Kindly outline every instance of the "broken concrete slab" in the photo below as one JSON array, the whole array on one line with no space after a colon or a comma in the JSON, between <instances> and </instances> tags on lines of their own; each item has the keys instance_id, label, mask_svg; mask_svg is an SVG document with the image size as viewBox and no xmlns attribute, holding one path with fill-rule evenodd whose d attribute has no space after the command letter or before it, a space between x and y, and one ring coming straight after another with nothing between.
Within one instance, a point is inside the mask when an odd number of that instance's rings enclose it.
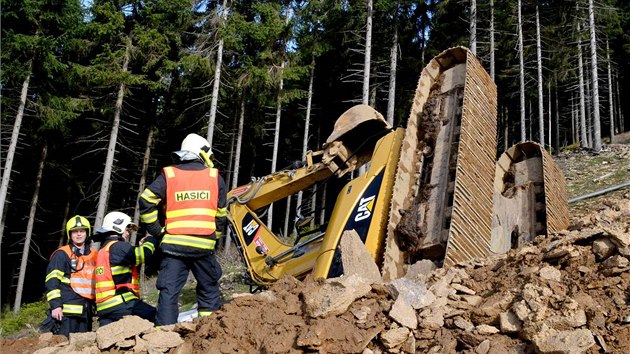
<instances>
[{"instance_id":1,"label":"broken concrete slab","mask_svg":"<svg viewBox=\"0 0 630 354\"><path fill-rule=\"evenodd\" d=\"M533 337L532 341L539 353L558 354L580 354L586 352L591 346L595 345L595 341L590 330L584 329L565 331L558 331L543 325L543 329Z\"/></svg>"},{"instance_id":2,"label":"broken concrete slab","mask_svg":"<svg viewBox=\"0 0 630 354\"><path fill-rule=\"evenodd\" d=\"M406 278L399 278L401 279L396 279L390 282L390 284L394 289L397 294L397 298L401 298L412 307L417 310L430 305L435 301L436 297L431 291L427 290L426 285Z\"/></svg>"},{"instance_id":3,"label":"broken concrete slab","mask_svg":"<svg viewBox=\"0 0 630 354\"><path fill-rule=\"evenodd\" d=\"M542 279L550 280L560 282L561 280L561 271L552 266L546 266L541 269L539 274Z\"/></svg>"},{"instance_id":4,"label":"broken concrete slab","mask_svg":"<svg viewBox=\"0 0 630 354\"><path fill-rule=\"evenodd\" d=\"M417 319L416 313L412 306L406 303L406 302L403 298L399 297L392 306L392 307L389 313L390 317L401 325L411 329L416 329L418 324Z\"/></svg>"},{"instance_id":5,"label":"broken concrete slab","mask_svg":"<svg viewBox=\"0 0 630 354\"><path fill-rule=\"evenodd\" d=\"M153 323L137 316L125 316L120 320L98 328L96 332L97 342L99 349L106 349L118 342L135 336L151 329L153 329Z\"/></svg>"},{"instance_id":6,"label":"broken concrete slab","mask_svg":"<svg viewBox=\"0 0 630 354\"><path fill-rule=\"evenodd\" d=\"M175 332L157 331L147 334L143 335L141 338L147 341L146 346L149 348L153 348L163 352L166 352L168 349L173 348L178 346L184 342L179 333Z\"/></svg>"},{"instance_id":7,"label":"broken concrete slab","mask_svg":"<svg viewBox=\"0 0 630 354\"><path fill-rule=\"evenodd\" d=\"M431 272L438 268L435 263L427 259L423 259L409 266L406 273L404 277L414 280L415 279L419 279L421 280L429 276Z\"/></svg>"},{"instance_id":8,"label":"broken concrete slab","mask_svg":"<svg viewBox=\"0 0 630 354\"><path fill-rule=\"evenodd\" d=\"M400 345L404 343L408 338L410 332L408 328L404 327L399 327L386 331L381 334L381 342L386 348L391 349Z\"/></svg>"},{"instance_id":9,"label":"broken concrete slab","mask_svg":"<svg viewBox=\"0 0 630 354\"><path fill-rule=\"evenodd\" d=\"M338 315L346 311L352 302L368 294L372 289L369 281L355 274L339 278L327 279L323 285L315 290L304 293L305 310L308 315L313 318L322 317L329 315Z\"/></svg>"},{"instance_id":10,"label":"broken concrete slab","mask_svg":"<svg viewBox=\"0 0 630 354\"><path fill-rule=\"evenodd\" d=\"M71 345L74 345L82 343L92 343L96 341L96 332L85 332L83 333L70 333L69 340Z\"/></svg>"},{"instance_id":11,"label":"broken concrete slab","mask_svg":"<svg viewBox=\"0 0 630 354\"><path fill-rule=\"evenodd\" d=\"M522 321L517 317L515 313L511 311L508 311L500 314L500 326L501 332L506 333L515 333L519 332L522 328Z\"/></svg>"},{"instance_id":12,"label":"broken concrete slab","mask_svg":"<svg viewBox=\"0 0 630 354\"><path fill-rule=\"evenodd\" d=\"M603 238L597 240L593 242L592 247L593 252L596 256L598 260L602 260L607 258L615 252L616 248L615 244L611 240L607 238Z\"/></svg>"},{"instance_id":13,"label":"broken concrete slab","mask_svg":"<svg viewBox=\"0 0 630 354\"><path fill-rule=\"evenodd\" d=\"M371 283L381 282L381 275L379 269L355 230L344 231L339 242L344 273L345 276L349 276L355 274L362 277Z\"/></svg>"}]
</instances>

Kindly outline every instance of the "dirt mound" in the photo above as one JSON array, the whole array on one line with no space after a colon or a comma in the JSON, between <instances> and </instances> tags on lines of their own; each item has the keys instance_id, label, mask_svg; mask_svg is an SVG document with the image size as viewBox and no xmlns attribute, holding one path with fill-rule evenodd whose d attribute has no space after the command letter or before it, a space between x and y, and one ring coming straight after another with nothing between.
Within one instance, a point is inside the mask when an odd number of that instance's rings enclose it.
<instances>
[{"instance_id":1,"label":"dirt mound","mask_svg":"<svg viewBox=\"0 0 630 354\"><path fill-rule=\"evenodd\" d=\"M338 316L330 316L323 318L308 317L304 299L310 291L317 291L324 282L308 279L303 283L289 277L284 277L269 290L261 294L238 297L228 304L214 316L199 319L197 331L183 338L190 342L194 351L200 353L215 352L230 353L239 351L246 352L288 352L313 349L328 352L360 352L384 327L390 303L387 299L387 291L374 291L351 305L348 311Z\"/></svg>"}]
</instances>

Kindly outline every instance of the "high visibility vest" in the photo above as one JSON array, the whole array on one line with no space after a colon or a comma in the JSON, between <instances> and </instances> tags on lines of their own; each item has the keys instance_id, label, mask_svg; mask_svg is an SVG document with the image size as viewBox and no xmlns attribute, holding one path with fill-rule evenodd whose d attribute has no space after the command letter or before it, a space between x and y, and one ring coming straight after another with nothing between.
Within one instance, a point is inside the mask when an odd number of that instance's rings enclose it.
<instances>
[{"instance_id":1,"label":"high visibility vest","mask_svg":"<svg viewBox=\"0 0 630 354\"><path fill-rule=\"evenodd\" d=\"M110 259L110 249L112 245L119 241L112 241L99 251L96 263L95 273L96 287L95 287L97 311L101 311L132 299L137 299L140 295L139 279L136 265L130 266L111 266ZM121 275L127 273L131 273L131 282L127 283L123 283L115 284L113 275ZM117 290L126 288L130 291L121 294L117 294Z\"/></svg>"},{"instance_id":2,"label":"high visibility vest","mask_svg":"<svg viewBox=\"0 0 630 354\"><path fill-rule=\"evenodd\" d=\"M218 204L218 170L213 168L198 170L185 170L170 166L163 169L163 173L166 178L166 218L165 222L166 234L161 243L171 243L200 248L214 248L214 243L207 237L214 234L216 229L215 219L217 214ZM198 237L189 238L190 235Z\"/></svg>"},{"instance_id":3,"label":"high visibility vest","mask_svg":"<svg viewBox=\"0 0 630 354\"><path fill-rule=\"evenodd\" d=\"M90 247L90 253L78 256L73 252L70 245L66 245L59 248L59 250L65 252L70 259L71 263L71 270L69 284L74 292L83 297L91 300L95 300L95 284L94 271L97 255L97 251Z\"/></svg>"}]
</instances>

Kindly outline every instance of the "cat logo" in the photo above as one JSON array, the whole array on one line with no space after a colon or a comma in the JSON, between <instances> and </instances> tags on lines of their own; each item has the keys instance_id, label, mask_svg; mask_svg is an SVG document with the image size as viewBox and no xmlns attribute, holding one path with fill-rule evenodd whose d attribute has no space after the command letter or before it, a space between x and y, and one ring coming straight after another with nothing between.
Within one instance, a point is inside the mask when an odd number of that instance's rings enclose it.
<instances>
[{"instance_id":1,"label":"cat logo","mask_svg":"<svg viewBox=\"0 0 630 354\"><path fill-rule=\"evenodd\" d=\"M249 236L250 236L259 228L259 224L254 220L252 219L243 229L245 233Z\"/></svg>"},{"instance_id":2,"label":"cat logo","mask_svg":"<svg viewBox=\"0 0 630 354\"><path fill-rule=\"evenodd\" d=\"M100 266L95 269L94 274L98 275L102 275L104 272L104 267L102 266Z\"/></svg>"},{"instance_id":3,"label":"cat logo","mask_svg":"<svg viewBox=\"0 0 630 354\"><path fill-rule=\"evenodd\" d=\"M359 202L359 206L354 221L357 222L364 220L370 217L371 216L374 205L375 195L366 198L362 198Z\"/></svg>"}]
</instances>

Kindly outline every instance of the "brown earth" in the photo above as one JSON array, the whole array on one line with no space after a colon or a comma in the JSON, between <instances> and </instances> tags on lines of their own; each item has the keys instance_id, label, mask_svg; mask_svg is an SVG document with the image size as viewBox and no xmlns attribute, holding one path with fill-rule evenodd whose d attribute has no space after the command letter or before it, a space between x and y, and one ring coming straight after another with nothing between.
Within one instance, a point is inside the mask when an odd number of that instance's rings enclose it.
<instances>
[{"instance_id":1,"label":"brown earth","mask_svg":"<svg viewBox=\"0 0 630 354\"><path fill-rule=\"evenodd\" d=\"M622 190L572 205L570 230L544 237L540 236L527 246L485 259L459 264L446 270L420 265L405 278L386 284L367 284L350 276L335 280L307 280L301 282L287 276L263 293L237 296L212 316L198 319L194 322L160 329L150 328L118 335L122 339L113 344L103 338L111 338L111 331L98 332L90 339L65 341L63 337L46 335L40 337L0 341L3 353L75 353L120 352L218 353L248 352L397 353L600 353L626 353L630 345L630 190ZM622 170L630 168L628 146L614 146L597 156L581 153L561 156L559 163L571 181L588 172L571 170L584 168L579 162L612 154L622 157ZM610 166L603 166L601 170L594 169L588 177L594 179L610 170ZM324 299L315 309L312 300ZM120 323L126 328L139 326Z\"/></svg>"}]
</instances>

